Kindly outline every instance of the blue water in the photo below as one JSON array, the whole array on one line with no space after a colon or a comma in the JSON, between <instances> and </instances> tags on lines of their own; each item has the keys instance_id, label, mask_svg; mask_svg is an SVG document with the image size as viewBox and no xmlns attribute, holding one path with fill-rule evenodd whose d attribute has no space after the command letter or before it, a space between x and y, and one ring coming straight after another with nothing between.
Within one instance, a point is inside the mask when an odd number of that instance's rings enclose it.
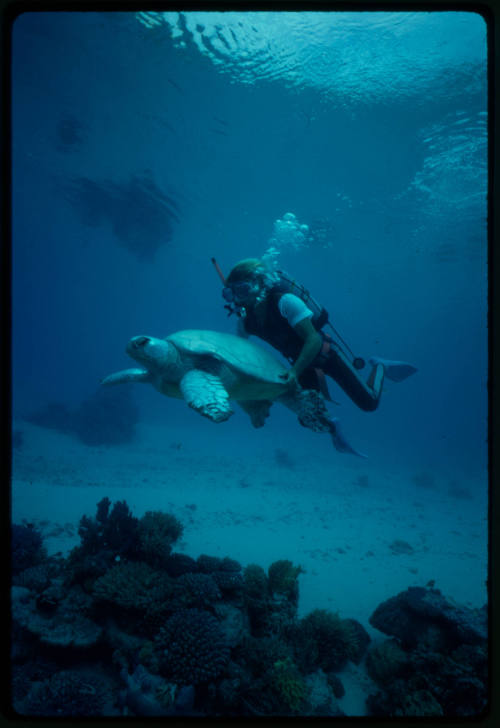
<instances>
[{"instance_id":1,"label":"blue water","mask_svg":"<svg viewBox=\"0 0 500 728\"><path fill-rule=\"evenodd\" d=\"M235 320L224 312L220 281L209 259L215 255L225 273L241 258L259 256L269 248L274 222L289 211L312 228L321 220L325 235L297 248L285 243L279 249L279 265L297 277L330 312L330 319L358 357L375 355L412 362L419 372L401 384L387 383L377 412L362 413L332 381L330 391L340 405L329 405L356 447L369 455L362 472L383 473L385 469L432 472L444 480L459 480L483 504L487 494L487 122L486 24L480 15L465 12L351 13L60 13L25 13L14 23L12 77L12 252L12 367L13 419L21 431L24 417L55 400L73 408L95 392L102 376L133 365L125 353L126 341L138 334L162 336L187 327L234 332ZM304 431L288 411L276 408L263 430L254 430L240 411L226 424L212 425L177 400L167 400L149 388L137 385L133 392L142 423L175 431L201 453L230 454L249 459L264 457L278 446L300 454L301 461L326 463L319 493L330 477L328 467L351 457L334 451L328 438Z\"/></svg>"}]
</instances>

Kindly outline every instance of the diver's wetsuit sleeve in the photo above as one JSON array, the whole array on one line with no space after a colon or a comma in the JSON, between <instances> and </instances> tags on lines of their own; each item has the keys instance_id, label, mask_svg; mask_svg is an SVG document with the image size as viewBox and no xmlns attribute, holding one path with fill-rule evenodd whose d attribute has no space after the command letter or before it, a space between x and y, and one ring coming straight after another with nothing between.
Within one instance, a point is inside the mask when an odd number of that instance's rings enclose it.
<instances>
[{"instance_id":1,"label":"diver's wetsuit sleeve","mask_svg":"<svg viewBox=\"0 0 500 728\"><path fill-rule=\"evenodd\" d=\"M286 318L289 324L294 327L301 321L306 318L313 316L313 313L300 298L290 293L286 293L279 300L278 305L280 312L284 318Z\"/></svg>"}]
</instances>

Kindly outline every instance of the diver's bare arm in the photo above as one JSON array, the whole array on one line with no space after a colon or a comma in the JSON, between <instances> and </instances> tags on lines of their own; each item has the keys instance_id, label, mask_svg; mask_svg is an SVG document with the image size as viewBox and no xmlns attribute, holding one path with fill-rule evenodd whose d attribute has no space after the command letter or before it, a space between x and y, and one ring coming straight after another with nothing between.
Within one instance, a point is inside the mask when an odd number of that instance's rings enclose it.
<instances>
[{"instance_id":1,"label":"diver's bare arm","mask_svg":"<svg viewBox=\"0 0 500 728\"><path fill-rule=\"evenodd\" d=\"M294 329L302 339L304 343L299 355L291 368L298 379L304 371L313 361L321 349L322 343L321 337L312 324L309 317L297 323Z\"/></svg>"}]
</instances>

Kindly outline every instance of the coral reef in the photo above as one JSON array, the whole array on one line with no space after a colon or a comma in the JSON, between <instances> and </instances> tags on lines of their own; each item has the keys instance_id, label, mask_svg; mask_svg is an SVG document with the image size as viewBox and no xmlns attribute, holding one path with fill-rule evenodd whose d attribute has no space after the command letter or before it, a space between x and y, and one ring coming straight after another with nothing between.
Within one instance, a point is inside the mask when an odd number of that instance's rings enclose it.
<instances>
[{"instance_id":1,"label":"coral reef","mask_svg":"<svg viewBox=\"0 0 500 728\"><path fill-rule=\"evenodd\" d=\"M198 566L196 560L186 554L173 552L165 559L163 566L167 574L173 577L179 576L185 573L196 573L198 570Z\"/></svg>"},{"instance_id":2,"label":"coral reef","mask_svg":"<svg viewBox=\"0 0 500 728\"><path fill-rule=\"evenodd\" d=\"M210 608L215 602L221 598L221 593L214 579L209 574L195 573L188 573L182 575L176 579L175 601L179 608L186 607L191 607Z\"/></svg>"},{"instance_id":3,"label":"coral reef","mask_svg":"<svg viewBox=\"0 0 500 728\"><path fill-rule=\"evenodd\" d=\"M45 557L45 552L42 546L42 537L39 531L31 525L23 525L13 524L11 531L11 564L13 574L16 574L32 566L35 566L41 563Z\"/></svg>"},{"instance_id":4,"label":"coral reef","mask_svg":"<svg viewBox=\"0 0 500 728\"><path fill-rule=\"evenodd\" d=\"M31 690L21 705L17 706L19 713L30 716L61 717L98 716L104 713L105 693L100 680L88 676L84 677L77 672L69 670L65 670L56 673L46 680L34 684Z\"/></svg>"},{"instance_id":5,"label":"coral reef","mask_svg":"<svg viewBox=\"0 0 500 728\"><path fill-rule=\"evenodd\" d=\"M93 588L93 593L96 600L110 602L123 609L142 612L148 608L151 598L151 591L154 587L158 588L158 581L162 578L162 574L156 571L146 563L136 562L125 562L114 565L102 576L95 581ZM165 588L165 593L169 592L169 581Z\"/></svg>"},{"instance_id":6,"label":"coral reef","mask_svg":"<svg viewBox=\"0 0 500 728\"><path fill-rule=\"evenodd\" d=\"M390 639L373 646L368 652L366 658L366 664L367 672L376 683L382 685L388 684L398 677L403 676L408 667L409 660L407 655L399 645L398 641L394 639Z\"/></svg>"},{"instance_id":7,"label":"coral reef","mask_svg":"<svg viewBox=\"0 0 500 728\"><path fill-rule=\"evenodd\" d=\"M19 586L25 587L33 591L40 592L44 589L49 586L53 572L49 560L45 563L41 563L35 566L29 567L12 575L12 585Z\"/></svg>"},{"instance_id":8,"label":"coral reef","mask_svg":"<svg viewBox=\"0 0 500 728\"><path fill-rule=\"evenodd\" d=\"M253 599L261 600L265 600L268 594L269 588L267 574L261 566L254 564L250 564L245 568L243 577L244 581L244 588L246 596Z\"/></svg>"},{"instance_id":9,"label":"coral reef","mask_svg":"<svg viewBox=\"0 0 500 728\"><path fill-rule=\"evenodd\" d=\"M329 677L321 668L306 676L305 681L307 689L307 713L313 716L336 717L345 715L338 705L334 691L331 685L331 673Z\"/></svg>"},{"instance_id":10,"label":"coral reef","mask_svg":"<svg viewBox=\"0 0 500 728\"><path fill-rule=\"evenodd\" d=\"M488 673L487 648L487 617L485 609L471 609L457 605L443 596L438 589L412 587L379 605L370 618L370 623L381 631L394 637L370 651L367 657L367 670L381 689L378 693L370 695L367 704L372 715L405 716L478 716L486 709Z\"/></svg>"},{"instance_id":11,"label":"coral reef","mask_svg":"<svg viewBox=\"0 0 500 728\"><path fill-rule=\"evenodd\" d=\"M142 562L130 562L117 563L94 582L93 591L96 609L106 615L111 604L116 623L128 630L132 629L135 633L153 638L164 622L166 617L174 608L174 596L176 588L170 577Z\"/></svg>"},{"instance_id":12,"label":"coral reef","mask_svg":"<svg viewBox=\"0 0 500 728\"><path fill-rule=\"evenodd\" d=\"M267 574L261 566L254 564L250 564L244 569L243 576L243 595L249 618L250 626L252 635L259 636L264 636L268 630L268 622L270 614L269 593L269 586Z\"/></svg>"},{"instance_id":13,"label":"coral reef","mask_svg":"<svg viewBox=\"0 0 500 728\"><path fill-rule=\"evenodd\" d=\"M487 639L487 614L485 609L470 609L456 605L444 597L438 589L419 587L412 587L380 604L370 618L370 624L386 634L399 638L404 645L412 647L425 642L434 647L446 646L452 648L462 643L477 644Z\"/></svg>"},{"instance_id":14,"label":"coral reef","mask_svg":"<svg viewBox=\"0 0 500 728\"><path fill-rule=\"evenodd\" d=\"M115 561L119 558L136 556L140 551L139 530L139 520L132 515L125 501L117 501L110 511L111 502L108 498L104 498L97 504L97 513L94 519L87 516L81 518L78 531L82 543L72 551L74 561L80 556L99 555L105 552Z\"/></svg>"},{"instance_id":15,"label":"coral reef","mask_svg":"<svg viewBox=\"0 0 500 728\"><path fill-rule=\"evenodd\" d=\"M89 618L90 598L78 587L74 587L68 592L62 589L57 592L57 596L52 596L49 609L34 593L23 587L12 587L11 599L13 612L16 622L34 638L38 640L41 647L58 648L72 648L76 650L87 650L98 644L102 634L102 627Z\"/></svg>"},{"instance_id":16,"label":"coral reef","mask_svg":"<svg viewBox=\"0 0 500 728\"><path fill-rule=\"evenodd\" d=\"M350 661L368 672L376 687L366 701L369 714L375 716L479 716L487 705L488 668L486 611L459 606L428 584L427 588L413 587L378 605L369 622L390 638L370 646L370 637L360 622L320 608L297 619L299 567L287 560L273 561L267 572L256 563L243 567L233 559L202 554L196 559L170 550L182 533L182 524L172 515L150 510L139 519L132 514L126 502L103 499L97 504L96 517L82 516L78 532L81 542L66 556L48 556L41 535L32 526L12 526L13 559L11 654L12 664L12 706L20 715L45 717L136 716L343 716L337 701L346 693L337 673Z\"/></svg>"},{"instance_id":17,"label":"coral reef","mask_svg":"<svg viewBox=\"0 0 500 728\"><path fill-rule=\"evenodd\" d=\"M154 566L163 566L166 562L171 552L172 545L180 538L183 532L183 524L173 515L155 511L147 511L139 521L138 530L138 534L142 558L148 563Z\"/></svg>"},{"instance_id":18,"label":"coral reef","mask_svg":"<svg viewBox=\"0 0 500 728\"><path fill-rule=\"evenodd\" d=\"M212 572L212 577L215 582L221 591L226 595L239 593L243 587L243 578L241 572L222 571Z\"/></svg>"},{"instance_id":19,"label":"coral reef","mask_svg":"<svg viewBox=\"0 0 500 728\"><path fill-rule=\"evenodd\" d=\"M196 566L199 571L210 576L217 585L219 589L227 595L239 593L243 586L243 578L241 572L242 567L237 561L228 557L220 558L201 554L196 561Z\"/></svg>"},{"instance_id":20,"label":"coral reef","mask_svg":"<svg viewBox=\"0 0 500 728\"><path fill-rule=\"evenodd\" d=\"M108 569L115 565L123 559L139 557L140 551L140 545L138 532L139 520L132 515L125 501L117 501L111 509L111 502L106 496L98 503L96 517L92 518L86 515L82 516L79 524L78 533L80 540L80 545L74 547L70 552L67 560L66 579L68 584L78 583L86 590L91 594L95 580L106 573Z\"/></svg>"},{"instance_id":21,"label":"coral reef","mask_svg":"<svg viewBox=\"0 0 500 728\"><path fill-rule=\"evenodd\" d=\"M315 667L319 667L326 672L336 671L344 667L348 660L359 663L370 639L363 627L354 620L345 620L340 618L338 614L322 609L317 609L308 614L295 625L288 629L288 633L294 648L297 664L306 672L312 671Z\"/></svg>"},{"instance_id":22,"label":"coral reef","mask_svg":"<svg viewBox=\"0 0 500 728\"><path fill-rule=\"evenodd\" d=\"M160 670L169 679L180 684L195 684L212 680L217 677L229 659L229 650L216 618L206 611L196 609L178 610L169 620L156 637L156 646L162 655Z\"/></svg>"},{"instance_id":23,"label":"coral reef","mask_svg":"<svg viewBox=\"0 0 500 728\"><path fill-rule=\"evenodd\" d=\"M300 566L296 567L288 560L280 560L271 564L268 570L269 586L271 593L280 594L293 601L298 601L298 575L304 571Z\"/></svg>"},{"instance_id":24,"label":"coral reef","mask_svg":"<svg viewBox=\"0 0 500 728\"><path fill-rule=\"evenodd\" d=\"M296 666L288 656L282 660L278 660L274 663L269 676L271 687L277 694L278 699L283 705L285 713L291 712L293 714L298 712L306 696L306 686Z\"/></svg>"}]
</instances>

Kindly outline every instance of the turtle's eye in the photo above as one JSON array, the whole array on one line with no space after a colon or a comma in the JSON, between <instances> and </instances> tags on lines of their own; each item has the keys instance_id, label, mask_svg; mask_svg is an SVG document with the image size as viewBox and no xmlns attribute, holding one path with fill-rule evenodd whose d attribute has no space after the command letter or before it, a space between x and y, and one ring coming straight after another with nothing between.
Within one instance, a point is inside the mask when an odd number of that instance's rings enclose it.
<instances>
[{"instance_id":1,"label":"turtle's eye","mask_svg":"<svg viewBox=\"0 0 500 728\"><path fill-rule=\"evenodd\" d=\"M135 345L138 347L144 347L145 345L148 341L148 337L142 336L135 338Z\"/></svg>"}]
</instances>

